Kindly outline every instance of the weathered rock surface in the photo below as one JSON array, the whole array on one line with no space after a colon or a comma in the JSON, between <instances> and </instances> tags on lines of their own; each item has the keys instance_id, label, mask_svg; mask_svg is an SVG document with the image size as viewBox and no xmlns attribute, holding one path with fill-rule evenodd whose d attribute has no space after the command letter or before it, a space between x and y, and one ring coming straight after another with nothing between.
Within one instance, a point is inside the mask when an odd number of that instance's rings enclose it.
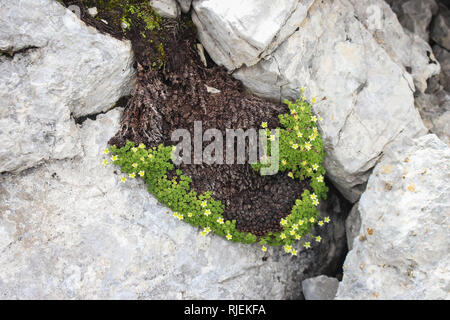
<instances>
[{"instance_id":1,"label":"weathered rock surface","mask_svg":"<svg viewBox=\"0 0 450 320\"><path fill-rule=\"evenodd\" d=\"M352 250L353 246L354 239L357 238L360 230L361 225L361 221L360 214L358 208L358 203L356 203L353 207L348 216L345 223L346 231L347 242L348 250Z\"/></svg>"},{"instance_id":2,"label":"weathered rock surface","mask_svg":"<svg viewBox=\"0 0 450 320\"><path fill-rule=\"evenodd\" d=\"M75 159L52 161L44 165L15 174L6 173L0 176L0 275L0 296L5 299L110 299L272 299L297 298L301 296L301 281L306 277L332 271L338 264L332 254L339 254L339 248L345 248L344 222L338 201L333 195L321 210L326 210L333 222L317 230L324 239L311 250L300 249L299 257L292 257L272 248L263 254L259 245L250 246L232 243L216 236L202 237L197 229L174 218L168 209L158 204L141 181L133 180L123 184L114 172L117 168L102 165L103 151L109 139L117 131L121 114L119 108L99 116L95 121L87 119L80 128L83 156Z\"/></svg>"},{"instance_id":3,"label":"weathered rock surface","mask_svg":"<svg viewBox=\"0 0 450 320\"><path fill-rule=\"evenodd\" d=\"M284 18L291 11L290 27L274 43L272 35L279 31L281 18L260 18L263 6L257 1L245 1L245 9L227 10L233 1L218 5L215 1L194 1L193 20L199 28L199 37L209 54L216 62L225 66L253 92L265 98L277 101L298 98L300 85L307 87L306 97L317 97L318 101L314 110L325 119L319 126L325 142L326 157L325 164L329 176L344 195L353 202L357 200L364 188L371 170L378 160L386 146L400 135L415 136L426 132L418 113L414 108L414 92L417 86L420 91L425 91L427 79L440 71L428 44L417 36L406 34L389 6L382 0L351 1L339 0L333 2L321 1L307 2L301 6L300 15L289 6L276 5L278 9L270 12L281 12ZM369 5L380 9L381 29L373 28L367 9ZM251 30L264 30L264 35L252 36ZM235 25L250 31L246 35Z\"/></svg>"},{"instance_id":4,"label":"weathered rock surface","mask_svg":"<svg viewBox=\"0 0 450 320\"><path fill-rule=\"evenodd\" d=\"M359 19L377 42L388 54L392 60L402 67L413 77L415 89L423 93L427 88L427 79L440 73L440 66L433 54L433 52L429 44L424 40L419 35L403 29L396 16L389 6L382 0L349 0L352 4Z\"/></svg>"},{"instance_id":5,"label":"weathered rock surface","mask_svg":"<svg viewBox=\"0 0 450 320\"><path fill-rule=\"evenodd\" d=\"M338 288L339 282L336 278L327 277L327 276L322 275L317 277L307 279L302 282L303 293L306 300L333 300L335 297Z\"/></svg>"},{"instance_id":6,"label":"weathered rock surface","mask_svg":"<svg viewBox=\"0 0 450 320\"><path fill-rule=\"evenodd\" d=\"M161 16L167 18L171 18L175 19L176 18L181 14L181 10L179 5L177 1L175 0L150 0L150 4L155 11Z\"/></svg>"},{"instance_id":7,"label":"weathered rock surface","mask_svg":"<svg viewBox=\"0 0 450 320\"><path fill-rule=\"evenodd\" d=\"M72 117L79 117L106 111L122 96L129 94L133 85L135 74L132 67L133 55L130 44L99 33L94 28L88 27L73 14L55 1L45 0L28 0L12 1L0 0L0 168L0 172L22 170L33 166L45 160L70 158L81 154L78 130Z\"/></svg>"},{"instance_id":8,"label":"weathered rock surface","mask_svg":"<svg viewBox=\"0 0 450 320\"><path fill-rule=\"evenodd\" d=\"M192 2L192 0L177 0L179 5L180 5L182 13L188 13L190 10Z\"/></svg>"},{"instance_id":9,"label":"weathered rock surface","mask_svg":"<svg viewBox=\"0 0 450 320\"><path fill-rule=\"evenodd\" d=\"M439 6L439 14L435 18L433 22L432 27L431 37L436 43L450 51L450 10L441 3Z\"/></svg>"},{"instance_id":10,"label":"weathered rock surface","mask_svg":"<svg viewBox=\"0 0 450 320\"><path fill-rule=\"evenodd\" d=\"M436 134L439 138L450 146L450 94L446 91L441 89L437 91L429 94L420 94L415 101L417 107L422 117L424 123L431 133Z\"/></svg>"},{"instance_id":11,"label":"weathered rock surface","mask_svg":"<svg viewBox=\"0 0 450 320\"><path fill-rule=\"evenodd\" d=\"M441 66L441 73L439 74L439 78L440 82L446 91L450 92L450 51L447 50L443 48L438 45L434 45L433 47L433 51L435 55Z\"/></svg>"},{"instance_id":12,"label":"weathered rock surface","mask_svg":"<svg viewBox=\"0 0 450 320\"><path fill-rule=\"evenodd\" d=\"M274 50L296 30L307 15L307 11L313 2L313 0L302 1L298 0L274 1L270 0L252 1L228 0L194 0L192 18L199 31L199 38L205 48L216 63L224 66L230 70L234 70L244 65L251 66L255 64Z\"/></svg>"},{"instance_id":13,"label":"weathered rock surface","mask_svg":"<svg viewBox=\"0 0 450 320\"><path fill-rule=\"evenodd\" d=\"M438 5L435 0L386 0L390 5L397 16L399 21L403 27L416 34L426 41L428 42L429 38L429 28L432 18L438 11Z\"/></svg>"},{"instance_id":14,"label":"weathered rock surface","mask_svg":"<svg viewBox=\"0 0 450 320\"><path fill-rule=\"evenodd\" d=\"M450 238L448 233L450 206L450 148L434 135L427 135L413 140L407 139L400 140L393 144L380 162L375 168L368 182L367 189L361 197L358 208L361 215L361 238L353 243L354 247L347 256L344 266L344 276L337 293L337 299L450 299L450 275Z\"/></svg>"}]
</instances>

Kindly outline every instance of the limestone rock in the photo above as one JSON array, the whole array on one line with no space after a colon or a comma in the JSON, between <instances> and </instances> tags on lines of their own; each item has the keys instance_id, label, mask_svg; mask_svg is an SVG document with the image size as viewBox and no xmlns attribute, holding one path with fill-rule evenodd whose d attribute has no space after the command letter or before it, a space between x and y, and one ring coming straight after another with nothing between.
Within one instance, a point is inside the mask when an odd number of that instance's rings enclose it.
<instances>
[{"instance_id":1,"label":"limestone rock","mask_svg":"<svg viewBox=\"0 0 450 320\"><path fill-rule=\"evenodd\" d=\"M22 170L33 166L45 160L71 158L81 153L77 127L71 115L75 118L106 111L121 97L130 93L135 79L135 73L132 67L133 57L130 43L120 41L100 33L82 22L75 15L55 1L47 0L24 0L12 1L0 0L0 168L0 172Z\"/></svg>"},{"instance_id":2,"label":"limestone rock","mask_svg":"<svg viewBox=\"0 0 450 320\"><path fill-rule=\"evenodd\" d=\"M415 109L413 93L415 89L412 78L405 70L403 66L395 61L377 41L372 34L356 16L358 12L350 1L343 0L331 2L316 1L309 10L308 16L303 22L300 30L292 35L285 41L270 55L251 68L243 67L233 73L235 77L243 81L245 86L260 96L276 100L298 98L300 85L309 89L305 92L308 98L317 97L318 102L313 110L324 118L319 127L324 139L326 152L325 165L329 176L345 196L354 203L364 189L372 167L376 164L385 147L400 135L415 136L426 132L419 115ZM391 9L384 3L386 11Z\"/></svg>"},{"instance_id":3,"label":"limestone rock","mask_svg":"<svg viewBox=\"0 0 450 320\"><path fill-rule=\"evenodd\" d=\"M190 10L192 2L192 0L177 0L179 5L180 5L182 13L188 13Z\"/></svg>"},{"instance_id":4,"label":"limestone rock","mask_svg":"<svg viewBox=\"0 0 450 320\"><path fill-rule=\"evenodd\" d=\"M439 74L439 78L440 82L446 91L450 92L450 51L447 50L437 45L433 45L433 51L435 55L441 66L441 73Z\"/></svg>"},{"instance_id":5,"label":"limestone rock","mask_svg":"<svg viewBox=\"0 0 450 320\"><path fill-rule=\"evenodd\" d=\"M125 183L120 182L120 169L102 165L103 151L109 139L118 129L121 112L118 108L105 114L98 115L95 121L87 119L80 128L83 156L75 159L53 161L17 174L6 173L0 176L0 276L0 296L5 299L290 299L301 297L301 280L324 272L333 272L345 251L340 251L340 257L334 257L345 245L344 223L337 198L332 193L321 209L323 215L329 215L332 222L317 230L323 239L308 250L299 248L299 257L283 254L279 248L270 248L265 254L259 245L246 245L233 243L214 235L202 237L199 230L174 218L170 210L158 203L140 180L129 180Z\"/></svg>"},{"instance_id":6,"label":"limestone rock","mask_svg":"<svg viewBox=\"0 0 450 320\"><path fill-rule=\"evenodd\" d=\"M179 17L180 13L180 7L177 1L175 0L150 0L150 4L155 11L161 16L167 18L171 18L175 19Z\"/></svg>"},{"instance_id":7,"label":"limestone rock","mask_svg":"<svg viewBox=\"0 0 450 320\"><path fill-rule=\"evenodd\" d=\"M194 0L192 18L198 30L198 36L203 45L215 62L220 65L224 65L229 70L237 69L243 65L250 66L254 65L263 57L267 55L299 28L301 23L307 15L307 11L314 0L301 1L297 0L276 1L270 0L251 1L229 0Z\"/></svg>"},{"instance_id":8,"label":"limestone rock","mask_svg":"<svg viewBox=\"0 0 450 320\"><path fill-rule=\"evenodd\" d=\"M419 94L416 98L415 103L420 113L424 123L431 133L436 134L439 138L450 146L450 94L446 91L440 88L438 91L427 94Z\"/></svg>"},{"instance_id":9,"label":"limestone rock","mask_svg":"<svg viewBox=\"0 0 450 320\"><path fill-rule=\"evenodd\" d=\"M344 275L337 293L336 299L449 299L450 275L449 269L450 261L450 239L448 235L448 221L450 209L450 148L434 135L427 135L416 139L402 139L393 144L375 168L358 206L361 216L361 226L360 233L364 235L364 239L353 243L354 247L347 256L344 266Z\"/></svg>"},{"instance_id":10,"label":"limestone rock","mask_svg":"<svg viewBox=\"0 0 450 320\"><path fill-rule=\"evenodd\" d=\"M440 4L439 9L439 14L435 18L433 22L432 29L431 37L436 43L450 51L450 10L442 4Z\"/></svg>"},{"instance_id":11,"label":"limestone rock","mask_svg":"<svg viewBox=\"0 0 450 320\"><path fill-rule=\"evenodd\" d=\"M432 18L438 11L438 5L435 0L388 0L387 2L391 5L392 9L396 14L401 25L413 33L416 34L424 40L428 42L429 40L429 28Z\"/></svg>"},{"instance_id":12,"label":"limestone rock","mask_svg":"<svg viewBox=\"0 0 450 320\"><path fill-rule=\"evenodd\" d=\"M303 293L306 300L333 300L336 294L338 288L339 282L336 278L327 277L327 276L322 275L317 277L307 279L302 282Z\"/></svg>"}]
</instances>

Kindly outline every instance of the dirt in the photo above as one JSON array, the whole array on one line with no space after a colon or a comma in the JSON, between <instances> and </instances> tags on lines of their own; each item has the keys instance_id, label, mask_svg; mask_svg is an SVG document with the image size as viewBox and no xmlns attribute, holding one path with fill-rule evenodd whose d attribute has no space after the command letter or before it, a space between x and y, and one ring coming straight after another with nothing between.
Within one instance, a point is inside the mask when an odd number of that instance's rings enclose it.
<instances>
[{"instance_id":1,"label":"dirt","mask_svg":"<svg viewBox=\"0 0 450 320\"><path fill-rule=\"evenodd\" d=\"M131 41L136 54L136 66L138 73L138 81L124 111L120 129L109 143L120 147L128 140L152 147L160 144L173 145L177 143L170 140L173 129L187 128L193 137L193 121L202 121L203 129L215 128L224 133L226 128L235 129L259 128L262 122L268 122L269 128L275 128L279 125L278 114L289 112L286 106L265 101L245 91L241 83L235 79L222 67L216 65L207 56L208 67L204 66L199 57L196 47L197 42L195 29L187 15L177 20L164 20L159 38L164 45L165 62L162 68L154 68L155 52L142 38L138 27L124 35ZM300 181L289 178L286 173L279 173L273 176L260 176L248 163L228 165L188 165L182 164L178 168L193 179L191 187L198 192L211 191L214 198L221 201L225 205L224 218L228 220L236 220L236 226L239 231L250 232L258 236L280 231L280 219L287 216L295 202L309 185L308 181ZM205 85L218 89L221 93L209 93ZM109 28L99 28L105 32L110 33ZM117 36L118 31L112 31L113 35ZM89 17L87 23L94 24ZM84 14L81 19L87 19ZM209 143L204 143L204 149Z\"/></svg>"}]
</instances>

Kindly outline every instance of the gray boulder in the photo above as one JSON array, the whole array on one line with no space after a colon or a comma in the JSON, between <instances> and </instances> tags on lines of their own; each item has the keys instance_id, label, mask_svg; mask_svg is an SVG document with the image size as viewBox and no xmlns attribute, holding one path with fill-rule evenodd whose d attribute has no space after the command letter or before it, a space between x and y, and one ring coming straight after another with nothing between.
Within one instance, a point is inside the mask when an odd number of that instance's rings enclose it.
<instances>
[{"instance_id":1,"label":"gray boulder","mask_svg":"<svg viewBox=\"0 0 450 320\"><path fill-rule=\"evenodd\" d=\"M392 145L375 168L369 180L366 190L360 199L358 208L361 215L360 241L353 241L353 248L348 254L344 264L344 275L337 293L337 299L450 299L450 280L448 267L450 263L450 238L448 234L448 221L450 209L450 148L434 135L427 135L416 139L402 139Z\"/></svg>"},{"instance_id":2,"label":"gray boulder","mask_svg":"<svg viewBox=\"0 0 450 320\"><path fill-rule=\"evenodd\" d=\"M33 166L46 160L71 158L81 154L78 130L73 119L106 111L121 97L130 93L134 83L135 73L132 67L133 55L130 42L123 42L102 34L93 28L87 26L71 12L55 1L47 0L26 0L12 1L0 0L0 168L0 172L11 171L19 171Z\"/></svg>"},{"instance_id":3,"label":"gray boulder","mask_svg":"<svg viewBox=\"0 0 450 320\"><path fill-rule=\"evenodd\" d=\"M245 9L227 10L229 2L207 1L194 1L193 20L199 29L199 37L209 54L216 62L225 66L251 91L265 98L277 101L299 98L299 87L306 86L306 98L316 97L318 101L313 110L325 119L318 125L325 141L326 160L325 165L329 176L342 193L352 202L356 202L364 189L371 170L389 144L401 135L413 137L424 134L426 130L414 105L414 94L416 87L421 91L425 91L428 78L440 71L439 65L435 60L430 46L418 37L404 32L395 15L387 4L380 0L351 1L347 0L332 1L296 2L296 6L287 1L284 6L277 5L282 17L296 15L293 23L281 24L286 18L262 18L263 7L256 1L245 1ZM371 19L372 12L366 11L369 6L379 11L381 29ZM265 35L258 38L250 30L258 30ZM241 21L244 32L238 28ZM278 32L282 36L272 37Z\"/></svg>"},{"instance_id":4,"label":"gray boulder","mask_svg":"<svg viewBox=\"0 0 450 320\"><path fill-rule=\"evenodd\" d=\"M302 282L303 293L306 300L333 300L335 297L338 288L339 282L336 278L327 277L327 276L322 275L317 277L307 279Z\"/></svg>"},{"instance_id":5,"label":"gray boulder","mask_svg":"<svg viewBox=\"0 0 450 320\"><path fill-rule=\"evenodd\" d=\"M317 231L323 238L321 243L314 243L313 248L308 250L300 248L298 257L287 255L278 248L271 248L265 253L261 251L261 246L236 244L214 235L202 237L199 230L174 218L170 210L159 204L148 192L142 181L128 179L127 183L121 183L119 169L102 164L103 152L108 140L118 130L121 110L115 109L93 120L87 119L80 128L83 156L75 159L54 161L18 174L3 174L0 179L0 296L5 299L291 299L301 297L301 281L306 277L334 270L345 251L345 241L344 222L338 215L339 205L333 195L321 210L333 220ZM341 257L332 257L340 252Z\"/></svg>"},{"instance_id":6,"label":"gray boulder","mask_svg":"<svg viewBox=\"0 0 450 320\"><path fill-rule=\"evenodd\" d=\"M178 18L181 13L181 10L179 5L177 1L175 0L150 0L150 4L155 11L161 16L167 18L171 18L173 19Z\"/></svg>"},{"instance_id":7,"label":"gray boulder","mask_svg":"<svg viewBox=\"0 0 450 320\"><path fill-rule=\"evenodd\" d=\"M433 22L431 36L432 39L441 46L450 51L450 10L442 4L439 7L439 14L435 18Z\"/></svg>"}]
</instances>

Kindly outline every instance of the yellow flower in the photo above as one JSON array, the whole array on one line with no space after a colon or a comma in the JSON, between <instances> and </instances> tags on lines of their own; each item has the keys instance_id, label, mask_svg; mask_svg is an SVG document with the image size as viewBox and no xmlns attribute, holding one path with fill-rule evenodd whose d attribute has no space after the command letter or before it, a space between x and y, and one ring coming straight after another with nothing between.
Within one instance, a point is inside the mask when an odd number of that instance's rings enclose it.
<instances>
[{"instance_id":1,"label":"yellow flower","mask_svg":"<svg viewBox=\"0 0 450 320\"><path fill-rule=\"evenodd\" d=\"M309 167L307 170L308 173L311 173L312 171L311 167L310 169Z\"/></svg>"},{"instance_id":2,"label":"yellow flower","mask_svg":"<svg viewBox=\"0 0 450 320\"><path fill-rule=\"evenodd\" d=\"M131 148L131 150L135 153L136 153L138 149L135 147Z\"/></svg>"},{"instance_id":3,"label":"yellow flower","mask_svg":"<svg viewBox=\"0 0 450 320\"><path fill-rule=\"evenodd\" d=\"M303 245L306 249L310 248L311 247L310 242L305 242Z\"/></svg>"},{"instance_id":4,"label":"yellow flower","mask_svg":"<svg viewBox=\"0 0 450 320\"><path fill-rule=\"evenodd\" d=\"M298 119L298 115L296 114L292 117L294 117L294 119Z\"/></svg>"},{"instance_id":5,"label":"yellow flower","mask_svg":"<svg viewBox=\"0 0 450 320\"><path fill-rule=\"evenodd\" d=\"M217 221L219 224L224 224L224 222L223 218L218 218Z\"/></svg>"},{"instance_id":6,"label":"yellow flower","mask_svg":"<svg viewBox=\"0 0 450 320\"><path fill-rule=\"evenodd\" d=\"M286 239L286 236L283 232L280 236L281 239Z\"/></svg>"},{"instance_id":7,"label":"yellow flower","mask_svg":"<svg viewBox=\"0 0 450 320\"><path fill-rule=\"evenodd\" d=\"M317 117L316 116L312 116L311 119L312 122L317 122Z\"/></svg>"},{"instance_id":8,"label":"yellow flower","mask_svg":"<svg viewBox=\"0 0 450 320\"><path fill-rule=\"evenodd\" d=\"M318 224L321 228L324 224L324 222L323 221L319 221Z\"/></svg>"},{"instance_id":9,"label":"yellow flower","mask_svg":"<svg viewBox=\"0 0 450 320\"><path fill-rule=\"evenodd\" d=\"M292 147L294 149L298 149L298 145L297 144L293 144Z\"/></svg>"},{"instance_id":10,"label":"yellow flower","mask_svg":"<svg viewBox=\"0 0 450 320\"><path fill-rule=\"evenodd\" d=\"M284 226L287 224L287 220L283 218L282 217L280 224Z\"/></svg>"},{"instance_id":11,"label":"yellow flower","mask_svg":"<svg viewBox=\"0 0 450 320\"><path fill-rule=\"evenodd\" d=\"M179 220L183 220L184 216L181 214L179 214L178 217Z\"/></svg>"},{"instance_id":12,"label":"yellow flower","mask_svg":"<svg viewBox=\"0 0 450 320\"><path fill-rule=\"evenodd\" d=\"M174 212L173 215L173 217L178 218L178 212Z\"/></svg>"},{"instance_id":13,"label":"yellow flower","mask_svg":"<svg viewBox=\"0 0 450 320\"><path fill-rule=\"evenodd\" d=\"M302 101L305 101L306 99L307 98L303 96L302 99Z\"/></svg>"},{"instance_id":14,"label":"yellow flower","mask_svg":"<svg viewBox=\"0 0 450 320\"><path fill-rule=\"evenodd\" d=\"M329 223L330 222L330 218L329 217L325 217L324 220L325 223Z\"/></svg>"},{"instance_id":15,"label":"yellow flower","mask_svg":"<svg viewBox=\"0 0 450 320\"><path fill-rule=\"evenodd\" d=\"M309 221L312 223L316 222L315 221L315 218L313 217L311 217Z\"/></svg>"},{"instance_id":16,"label":"yellow flower","mask_svg":"<svg viewBox=\"0 0 450 320\"><path fill-rule=\"evenodd\" d=\"M232 239L232 235L231 234L227 234L226 237L227 240L231 240Z\"/></svg>"},{"instance_id":17,"label":"yellow flower","mask_svg":"<svg viewBox=\"0 0 450 320\"><path fill-rule=\"evenodd\" d=\"M293 172L289 172L288 175L290 178L294 178L294 176Z\"/></svg>"},{"instance_id":18,"label":"yellow flower","mask_svg":"<svg viewBox=\"0 0 450 320\"><path fill-rule=\"evenodd\" d=\"M153 154L148 154L148 158L152 159L153 158Z\"/></svg>"},{"instance_id":19,"label":"yellow flower","mask_svg":"<svg viewBox=\"0 0 450 320\"><path fill-rule=\"evenodd\" d=\"M291 230L290 233L290 235L295 235L295 230Z\"/></svg>"},{"instance_id":20,"label":"yellow flower","mask_svg":"<svg viewBox=\"0 0 450 320\"><path fill-rule=\"evenodd\" d=\"M291 110L290 111L291 114L295 114L297 112L293 109Z\"/></svg>"},{"instance_id":21,"label":"yellow flower","mask_svg":"<svg viewBox=\"0 0 450 320\"><path fill-rule=\"evenodd\" d=\"M293 249L291 251L292 256L297 256L297 250Z\"/></svg>"},{"instance_id":22,"label":"yellow flower","mask_svg":"<svg viewBox=\"0 0 450 320\"><path fill-rule=\"evenodd\" d=\"M204 231L201 231L201 236L205 237L208 233Z\"/></svg>"},{"instance_id":23,"label":"yellow flower","mask_svg":"<svg viewBox=\"0 0 450 320\"><path fill-rule=\"evenodd\" d=\"M314 141L316 137L316 135L315 134L311 134L309 137L310 141Z\"/></svg>"},{"instance_id":24,"label":"yellow flower","mask_svg":"<svg viewBox=\"0 0 450 320\"><path fill-rule=\"evenodd\" d=\"M317 199L317 195L314 193L310 195L310 197L312 200L316 200Z\"/></svg>"},{"instance_id":25,"label":"yellow flower","mask_svg":"<svg viewBox=\"0 0 450 320\"><path fill-rule=\"evenodd\" d=\"M286 160L283 160L281 161L282 165L286 165L287 164Z\"/></svg>"},{"instance_id":26,"label":"yellow flower","mask_svg":"<svg viewBox=\"0 0 450 320\"><path fill-rule=\"evenodd\" d=\"M104 151L104 154L109 154L110 152L110 151L107 147Z\"/></svg>"},{"instance_id":27,"label":"yellow flower","mask_svg":"<svg viewBox=\"0 0 450 320\"><path fill-rule=\"evenodd\" d=\"M321 242L321 238L322 240L321 236L318 236L315 238L316 242Z\"/></svg>"},{"instance_id":28,"label":"yellow flower","mask_svg":"<svg viewBox=\"0 0 450 320\"><path fill-rule=\"evenodd\" d=\"M290 245L285 245L284 248L285 252L288 253L292 251L292 246Z\"/></svg>"},{"instance_id":29,"label":"yellow flower","mask_svg":"<svg viewBox=\"0 0 450 320\"><path fill-rule=\"evenodd\" d=\"M312 200L314 201L312 202L314 206L316 206L320 203L319 202L316 198L316 200Z\"/></svg>"},{"instance_id":30,"label":"yellow flower","mask_svg":"<svg viewBox=\"0 0 450 320\"><path fill-rule=\"evenodd\" d=\"M209 216L211 213L212 212L208 209L204 211L204 215Z\"/></svg>"},{"instance_id":31,"label":"yellow flower","mask_svg":"<svg viewBox=\"0 0 450 320\"><path fill-rule=\"evenodd\" d=\"M267 122L262 122L261 127L263 128L267 128L268 125Z\"/></svg>"},{"instance_id":32,"label":"yellow flower","mask_svg":"<svg viewBox=\"0 0 450 320\"><path fill-rule=\"evenodd\" d=\"M300 89L302 94L305 90L305 87L302 86Z\"/></svg>"},{"instance_id":33,"label":"yellow flower","mask_svg":"<svg viewBox=\"0 0 450 320\"><path fill-rule=\"evenodd\" d=\"M312 167L315 171L317 171L319 167L317 164L313 164Z\"/></svg>"},{"instance_id":34,"label":"yellow flower","mask_svg":"<svg viewBox=\"0 0 450 320\"><path fill-rule=\"evenodd\" d=\"M313 130L314 134L318 135L316 134L318 134L318 130L317 127L314 127Z\"/></svg>"},{"instance_id":35,"label":"yellow flower","mask_svg":"<svg viewBox=\"0 0 450 320\"><path fill-rule=\"evenodd\" d=\"M137 168L138 164L137 163L133 163L132 166L133 168Z\"/></svg>"},{"instance_id":36,"label":"yellow flower","mask_svg":"<svg viewBox=\"0 0 450 320\"><path fill-rule=\"evenodd\" d=\"M125 178L127 177L122 177L121 180L122 183L125 183L127 179Z\"/></svg>"},{"instance_id":37,"label":"yellow flower","mask_svg":"<svg viewBox=\"0 0 450 320\"><path fill-rule=\"evenodd\" d=\"M319 121L323 121L323 118L319 115L318 119Z\"/></svg>"},{"instance_id":38,"label":"yellow flower","mask_svg":"<svg viewBox=\"0 0 450 320\"><path fill-rule=\"evenodd\" d=\"M262 246L261 250L264 252L268 251L267 250L267 247L266 246Z\"/></svg>"},{"instance_id":39,"label":"yellow flower","mask_svg":"<svg viewBox=\"0 0 450 320\"><path fill-rule=\"evenodd\" d=\"M142 157L139 159L143 162L146 160L144 159L146 158Z\"/></svg>"},{"instance_id":40,"label":"yellow flower","mask_svg":"<svg viewBox=\"0 0 450 320\"><path fill-rule=\"evenodd\" d=\"M298 224L300 225L300 226L304 224L304 221L303 220L299 220Z\"/></svg>"},{"instance_id":41,"label":"yellow flower","mask_svg":"<svg viewBox=\"0 0 450 320\"><path fill-rule=\"evenodd\" d=\"M136 174L134 173L130 173L129 176L132 180L133 179L136 177Z\"/></svg>"},{"instance_id":42,"label":"yellow flower","mask_svg":"<svg viewBox=\"0 0 450 320\"><path fill-rule=\"evenodd\" d=\"M140 150L141 149L145 149L146 148L145 144L141 143L139 145Z\"/></svg>"},{"instance_id":43,"label":"yellow flower","mask_svg":"<svg viewBox=\"0 0 450 320\"><path fill-rule=\"evenodd\" d=\"M301 236L297 234L296 233L295 238L296 240L300 240L301 238Z\"/></svg>"},{"instance_id":44,"label":"yellow flower","mask_svg":"<svg viewBox=\"0 0 450 320\"><path fill-rule=\"evenodd\" d=\"M293 230L298 230L298 224L295 224L292 226Z\"/></svg>"},{"instance_id":45,"label":"yellow flower","mask_svg":"<svg viewBox=\"0 0 450 320\"><path fill-rule=\"evenodd\" d=\"M103 161L103 165L106 165L104 166L108 165L108 162L105 158Z\"/></svg>"},{"instance_id":46,"label":"yellow flower","mask_svg":"<svg viewBox=\"0 0 450 320\"><path fill-rule=\"evenodd\" d=\"M201 207L203 207L203 208L207 206L207 201L202 201L201 203Z\"/></svg>"},{"instance_id":47,"label":"yellow flower","mask_svg":"<svg viewBox=\"0 0 450 320\"><path fill-rule=\"evenodd\" d=\"M318 178L317 176L317 181L320 183L324 181L324 180L323 176L319 176Z\"/></svg>"},{"instance_id":48,"label":"yellow flower","mask_svg":"<svg viewBox=\"0 0 450 320\"><path fill-rule=\"evenodd\" d=\"M300 132L297 132L297 137L302 138L303 136L304 135Z\"/></svg>"},{"instance_id":49,"label":"yellow flower","mask_svg":"<svg viewBox=\"0 0 450 320\"><path fill-rule=\"evenodd\" d=\"M275 141L275 137L276 139L275 135L270 135L269 139L267 140L271 141Z\"/></svg>"},{"instance_id":50,"label":"yellow flower","mask_svg":"<svg viewBox=\"0 0 450 320\"><path fill-rule=\"evenodd\" d=\"M307 149L308 151L311 150L311 144L308 142L304 144L306 145L304 146L306 150Z\"/></svg>"},{"instance_id":51,"label":"yellow flower","mask_svg":"<svg viewBox=\"0 0 450 320\"><path fill-rule=\"evenodd\" d=\"M194 215L192 213L188 213L188 217L190 218Z\"/></svg>"},{"instance_id":52,"label":"yellow flower","mask_svg":"<svg viewBox=\"0 0 450 320\"><path fill-rule=\"evenodd\" d=\"M299 126L295 126L294 129L295 131L299 131Z\"/></svg>"},{"instance_id":53,"label":"yellow flower","mask_svg":"<svg viewBox=\"0 0 450 320\"><path fill-rule=\"evenodd\" d=\"M143 177L145 174L145 172L144 171L140 171L139 174L139 176Z\"/></svg>"},{"instance_id":54,"label":"yellow flower","mask_svg":"<svg viewBox=\"0 0 450 320\"><path fill-rule=\"evenodd\" d=\"M111 158L112 161L117 161L118 160L118 156L117 155L113 155Z\"/></svg>"},{"instance_id":55,"label":"yellow flower","mask_svg":"<svg viewBox=\"0 0 450 320\"><path fill-rule=\"evenodd\" d=\"M210 227L206 227L205 229L204 227L204 231L208 233L212 232L211 231Z\"/></svg>"},{"instance_id":56,"label":"yellow flower","mask_svg":"<svg viewBox=\"0 0 450 320\"><path fill-rule=\"evenodd\" d=\"M313 104L316 103L316 98L314 97L313 96L312 101Z\"/></svg>"},{"instance_id":57,"label":"yellow flower","mask_svg":"<svg viewBox=\"0 0 450 320\"><path fill-rule=\"evenodd\" d=\"M306 160L305 162L304 160L301 164L303 165L301 166L306 166L307 164Z\"/></svg>"}]
</instances>

